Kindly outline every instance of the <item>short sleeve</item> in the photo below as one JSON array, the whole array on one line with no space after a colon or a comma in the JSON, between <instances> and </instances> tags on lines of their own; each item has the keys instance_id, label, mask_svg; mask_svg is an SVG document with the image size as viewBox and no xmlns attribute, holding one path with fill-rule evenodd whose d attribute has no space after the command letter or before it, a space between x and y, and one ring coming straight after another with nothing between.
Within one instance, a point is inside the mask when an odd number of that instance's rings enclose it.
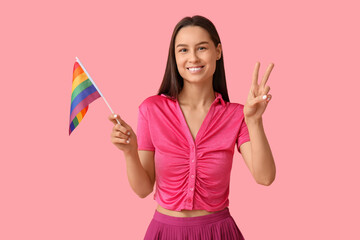
<instances>
[{"instance_id":1,"label":"short sleeve","mask_svg":"<svg viewBox=\"0 0 360 240\"><path fill-rule=\"evenodd\" d=\"M240 148L241 145L246 142L251 140L250 139L248 129L244 118L242 118L242 119L239 132L237 138L237 142L236 140L238 152L241 153Z\"/></svg>"},{"instance_id":2,"label":"short sleeve","mask_svg":"<svg viewBox=\"0 0 360 240\"><path fill-rule=\"evenodd\" d=\"M150 131L149 122L147 117L148 115L146 111L144 111L144 106L140 104L139 109L138 119L137 130L137 134L138 150L146 150L155 151L155 148L152 142Z\"/></svg>"}]
</instances>

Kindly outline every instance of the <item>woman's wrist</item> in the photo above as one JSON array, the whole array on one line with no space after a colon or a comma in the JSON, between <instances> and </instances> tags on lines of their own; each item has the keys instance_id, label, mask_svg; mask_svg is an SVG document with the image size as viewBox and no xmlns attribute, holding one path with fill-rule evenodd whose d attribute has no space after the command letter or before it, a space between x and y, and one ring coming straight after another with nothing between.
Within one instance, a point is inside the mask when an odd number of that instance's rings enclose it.
<instances>
[{"instance_id":1,"label":"woman's wrist","mask_svg":"<svg viewBox=\"0 0 360 240\"><path fill-rule=\"evenodd\" d=\"M127 158L132 158L130 159L136 158L137 154L138 156L137 146L136 148L132 148L126 151L123 151L124 157Z\"/></svg>"},{"instance_id":2,"label":"woman's wrist","mask_svg":"<svg viewBox=\"0 0 360 240\"><path fill-rule=\"evenodd\" d=\"M245 118L245 121L246 125L261 125L263 123L262 118L263 117L261 117L257 119L253 118Z\"/></svg>"}]
</instances>

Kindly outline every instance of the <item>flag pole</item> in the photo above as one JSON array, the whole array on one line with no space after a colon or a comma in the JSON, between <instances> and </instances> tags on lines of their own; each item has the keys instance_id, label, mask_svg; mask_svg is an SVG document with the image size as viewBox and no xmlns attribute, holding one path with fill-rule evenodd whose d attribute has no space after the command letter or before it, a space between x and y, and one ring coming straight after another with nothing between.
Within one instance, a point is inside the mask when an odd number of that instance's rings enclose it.
<instances>
[{"instance_id":1,"label":"flag pole","mask_svg":"<svg viewBox=\"0 0 360 240\"><path fill-rule=\"evenodd\" d=\"M108 107L113 115L114 115L114 112L110 106L106 99L101 92L89 74L86 70L82 63L81 62L78 57L75 57L77 62L78 62L81 67L85 73L89 78L89 79L97 90L102 98L105 102ZM120 123L118 119L117 118L116 120L119 125Z\"/></svg>"}]
</instances>

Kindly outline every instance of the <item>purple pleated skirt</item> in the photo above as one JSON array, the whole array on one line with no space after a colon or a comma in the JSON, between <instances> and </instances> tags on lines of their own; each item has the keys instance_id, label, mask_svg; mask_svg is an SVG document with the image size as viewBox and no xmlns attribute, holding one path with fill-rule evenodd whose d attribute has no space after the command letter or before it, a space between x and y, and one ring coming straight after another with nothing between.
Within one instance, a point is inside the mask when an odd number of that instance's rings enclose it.
<instances>
[{"instance_id":1,"label":"purple pleated skirt","mask_svg":"<svg viewBox=\"0 0 360 240\"><path fill-rule=\"evenodd\" d=\"M175 217L162 214L156 210L152 220L149 225L144 240L198 240L244 240L244 237L230 214L228 207L218 212L202 216L192 217Z\"/></svg>"}]
</instances>

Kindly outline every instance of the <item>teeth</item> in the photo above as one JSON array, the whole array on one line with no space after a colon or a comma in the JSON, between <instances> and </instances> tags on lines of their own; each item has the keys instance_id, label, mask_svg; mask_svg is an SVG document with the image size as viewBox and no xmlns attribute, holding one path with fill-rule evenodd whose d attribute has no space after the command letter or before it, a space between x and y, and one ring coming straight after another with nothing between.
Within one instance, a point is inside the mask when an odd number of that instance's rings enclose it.
<instances>
[{"instance_id":1,"label":"teeth","mask_svg":"<svg viewBox=\"0 0 360 240\"><path fill-rule=\"evenodd\" d=\"M187 68L191 71L197 71L201 69L203 67L200 67L196 68Z\"/></svg>"}]
</instances>

